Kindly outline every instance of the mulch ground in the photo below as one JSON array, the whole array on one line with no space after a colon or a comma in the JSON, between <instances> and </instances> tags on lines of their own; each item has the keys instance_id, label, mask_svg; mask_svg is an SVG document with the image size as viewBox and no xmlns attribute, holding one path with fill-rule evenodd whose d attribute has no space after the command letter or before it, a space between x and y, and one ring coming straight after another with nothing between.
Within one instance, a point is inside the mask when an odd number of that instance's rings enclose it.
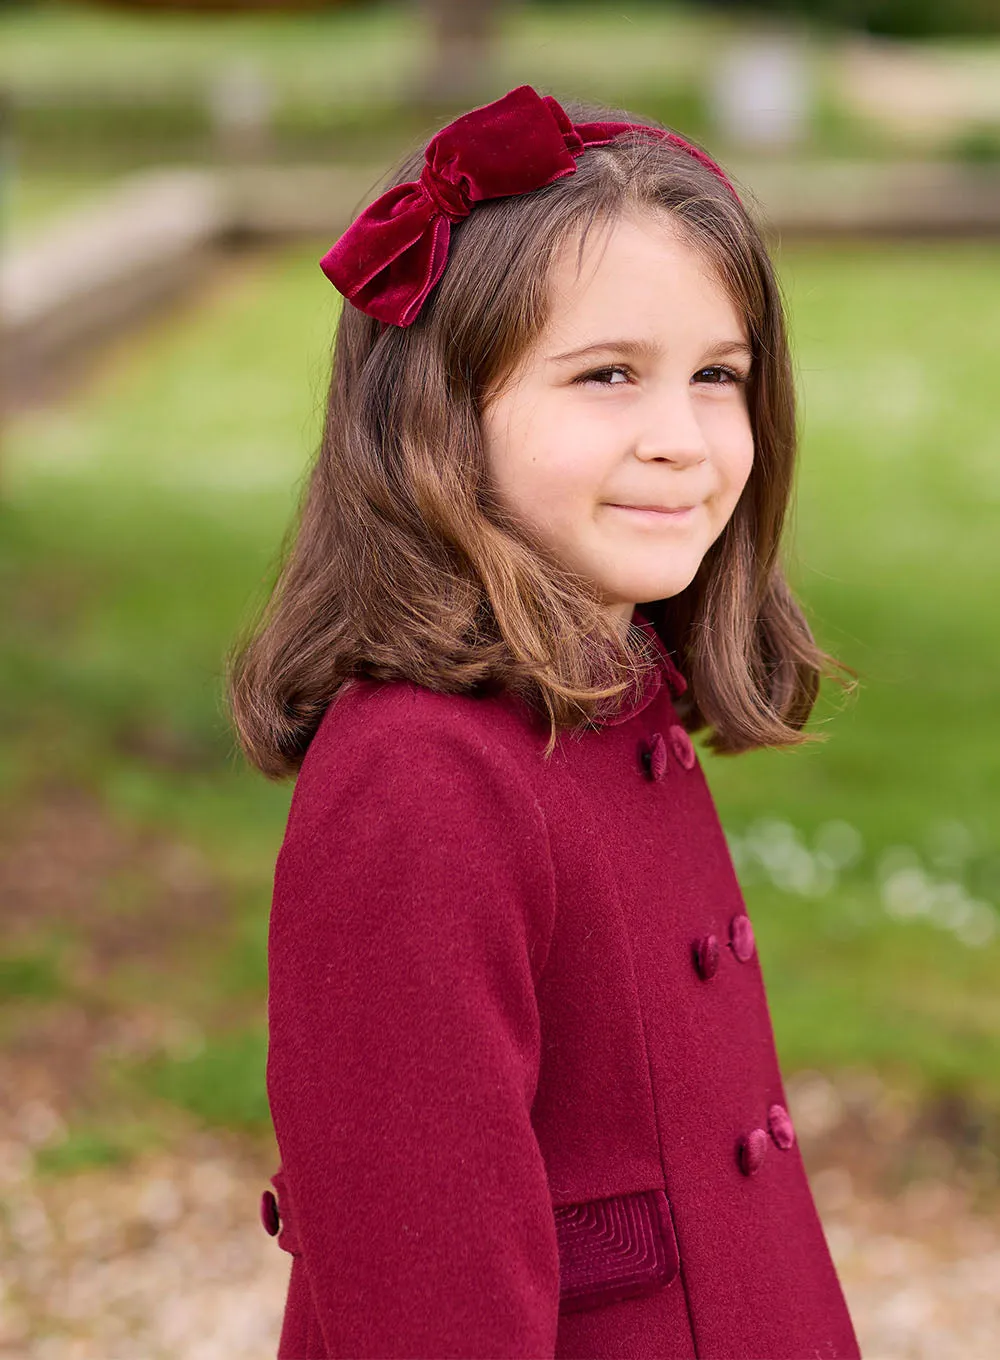
<instances>
[{"instance_id":1,"label":"mulch ground","mask_svg":"<svg viewBox=\"0 0 1000 1360\"><path fill-rule=\"evenodd\" d=\"M82 1111L112 1121L119 1116L100 1078L103 1057L167 1052L190 1041L190 1023L159 988L123 1007L113 983L122 968L161 979L195 939L217 944L225 938L227 893L198 852L161 834L115 824L86 793L54 790L5 816L0 837L0 879L5 955L33 946L56 929L70 942L70 986L56 995L7 999L4 1005L0 1092L0 1356L31 1360L271 1360L276 1353L290 1259L264 1231L258 1216L259 1198L278 1162L274 1140L201 1130L189 1116L159 1108L159 1139L126 1162L55 1174L39 1170L35 1155L56 1146ZM997 1131L981 1113L953 1100L923 1106L867 1071L795 1073L787 1083L789 1102L819 1208L867 1360L990 1360L1000 1352L1000 1187L996 1163Z\"/></svg>"}]
</instances>

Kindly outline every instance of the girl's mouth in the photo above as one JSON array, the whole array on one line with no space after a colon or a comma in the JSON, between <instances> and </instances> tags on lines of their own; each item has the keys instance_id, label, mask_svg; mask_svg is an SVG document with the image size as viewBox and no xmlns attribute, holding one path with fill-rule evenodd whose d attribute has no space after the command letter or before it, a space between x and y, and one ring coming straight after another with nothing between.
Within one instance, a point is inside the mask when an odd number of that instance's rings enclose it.
<instances>
[{"instance_id":1,"label":"girl's mouth","mask_svg":"<svg viewBox=\"0 0 1000 1360\"><path fill-rule=\"evenodd\" d=\"M664 507L634 506L609 503L610 507L626 511L634 517L654 522L679 522L690 518L694 512L695 506Z\"/></svg>"}]
</instances>

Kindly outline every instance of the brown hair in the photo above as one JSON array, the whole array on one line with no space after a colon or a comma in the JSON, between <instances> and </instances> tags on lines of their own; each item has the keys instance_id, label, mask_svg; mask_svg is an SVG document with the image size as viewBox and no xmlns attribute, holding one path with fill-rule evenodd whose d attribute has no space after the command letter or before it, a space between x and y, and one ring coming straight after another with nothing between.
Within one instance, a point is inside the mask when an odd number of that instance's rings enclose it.
<instances>
[{"instance_id":1,"label":"brown hair","mask_svg":"<svg viewBox=\"0 0 1000 1360\"><path fill-rule=\"evenodd\" d=\"M736 510L683 593L642 606L690 684L678 708L689 731L711 727L710 747L727 753L800 742L823 675L838 665L816 646L777 559L796 455L794 387L780 289L758 226L711 171L681 149L642 134L623 134L608 146L585 149L573 173L531 193L485 201L453 229L446 272L410 327L384 326L345 301L338 324L322 445L281 551L283 561L269 599L227 659L227 691L239 743L250 761L272 779L295 773L327 707L349 678L405 679L442 692L512 691L549 716L551 755L559 730L589 725L638 683L654 660L642 633L609 616L594 585L561 563L529 527L506 512L492 496L478 414L546 324L549 267L557 247L579 233L580 249L593 223L612 223L627 211L663 211L711 261L746 322L754 357L746 395L754 440L754 464ZM618 120L660 125L596 103L561 101L573 121ZM386 184L415 180L423 162L423 147L404 158Z\"/></svg>"}]
</instances>

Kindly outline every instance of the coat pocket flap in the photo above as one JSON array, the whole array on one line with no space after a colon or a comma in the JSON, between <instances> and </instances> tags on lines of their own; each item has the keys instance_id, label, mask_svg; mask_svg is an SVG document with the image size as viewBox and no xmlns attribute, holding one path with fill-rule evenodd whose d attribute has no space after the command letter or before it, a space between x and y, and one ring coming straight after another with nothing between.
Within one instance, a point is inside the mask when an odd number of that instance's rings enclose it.
<instances>
[{"instance_id":1,"label":"coat pocket flap","mask_svg":"<svg viewBox=\"0 0 1000 1360\"><path fill-rule=\"evenodd\" d=\"M669 1206L665 1192L656 1188L554 1207L559 1256L560 1282L560 1312L578 1311L626 1299L648 1295L670 1284L679 1272L679 1259Z\"/></svg>"}]
</instances>

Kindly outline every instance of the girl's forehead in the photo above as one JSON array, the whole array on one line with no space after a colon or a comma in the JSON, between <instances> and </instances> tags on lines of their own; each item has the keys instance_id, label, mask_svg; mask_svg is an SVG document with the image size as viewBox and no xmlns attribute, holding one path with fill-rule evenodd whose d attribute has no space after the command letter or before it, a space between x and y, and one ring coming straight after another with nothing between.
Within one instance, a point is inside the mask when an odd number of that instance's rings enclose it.
<instances>
[{"instance_id":1,"label":"girl's forehead","mask_svg":"<svg viewBox=\"0 0 1000 1360\"><path fill-rule=\"evenodd\" d=\"M582 241L579 234L567 236L557 247L552 264L552 278L556 291L566 298L577 298L585 291L615 284L629 278L644 286L656 286L678 280L700 280L710 291L723 291L719 271L706 246L695 239L673 215L665 211L658 213L628 214L595 226Z\"/></svg>"},{"instance_id":2,"label":"girl's forehead","mask_svg":"<svg viewBox=\"0 0 1000 1360\"><path fill-rule=\"evenodd\" d=\"M588 335L596 328L602 332L601 339L640 332L655 338L670 332L690 334L704 328L732 340L745 333L745 317L706 250L698 246L666 211L617 219L588 234L581 253L579 235L569 237L555 250L549 282L547 320L538 342L543 346L559 345Z\"/></svg>"}]
</instances>

